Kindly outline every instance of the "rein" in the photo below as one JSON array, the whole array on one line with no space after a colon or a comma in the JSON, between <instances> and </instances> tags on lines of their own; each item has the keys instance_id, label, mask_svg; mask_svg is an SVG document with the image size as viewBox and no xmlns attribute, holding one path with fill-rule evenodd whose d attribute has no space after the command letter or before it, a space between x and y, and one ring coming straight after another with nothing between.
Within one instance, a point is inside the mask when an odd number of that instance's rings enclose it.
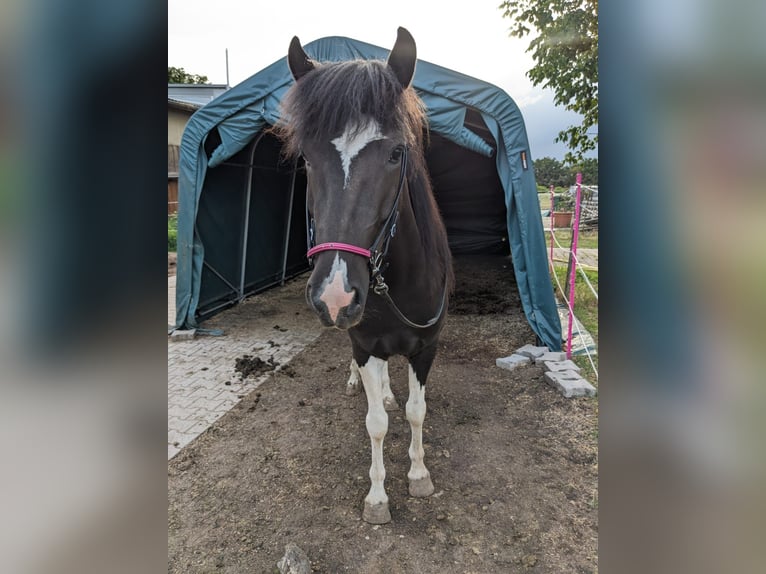
<instances>
[{"instance_id":1,"label":"rein","mask_svg":"<svg viewBox=\"0 0 766 574\"><path fill-rule=\"evenodd\" d=\"M384 299L399 320L412 328L423 329L428 328L437 323L443 313L446 299L447 289L446 281L439 309L436 315L424 324L415 323L407 318L398 308L389 294L389 289L382 274L384 270L388 265L385 261L390 242L396 233L398 214L398 207L406 175L408 153L405 146L402 156L402 162L396 196L390 211L380 231L369 249L364 248L341 242L328 242L317 245L314 244L314 221L309 214L308 205L308 198L306 204L306 217L308 250L307 255L310 265L315 254L331 250L348 252L368 258L373 291Z\"/></svg>"}]
</instances>

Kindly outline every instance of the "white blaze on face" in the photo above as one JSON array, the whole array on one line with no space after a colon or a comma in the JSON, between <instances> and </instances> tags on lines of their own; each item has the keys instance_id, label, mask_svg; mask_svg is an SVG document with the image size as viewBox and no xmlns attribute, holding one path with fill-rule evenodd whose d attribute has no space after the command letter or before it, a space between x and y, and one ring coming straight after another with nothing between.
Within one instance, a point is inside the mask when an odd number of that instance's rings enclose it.
<instances>
[{"instance_id":1,"label":"white blaze on face","mask_svg":"<svg viewBox=\"0 0 766 574\"><path fill-rule=\"evenodd\" d=\"M344 185L348 184L350 177L350 167L352 161L370 142L385 139L377 122L370 120L368 123L357 130L354 126L347 126L343 134L331 141L338 151L341 160L345 178Z\"/></svg>"},{"instance_id":2,"label":"white blaze on face","mask_svg":"<svg viewBox=\"0 0 766 574\"><path fill-rule=\"evenodd\" d=\"M332 321L336 321L339 311L351 303L354 295L353 288L350 292L345 289L348 284L347 263L336 253L334 261L330 271L327 277L323 282L319 299L327 306Z\"/></svg>"}]
</instances>

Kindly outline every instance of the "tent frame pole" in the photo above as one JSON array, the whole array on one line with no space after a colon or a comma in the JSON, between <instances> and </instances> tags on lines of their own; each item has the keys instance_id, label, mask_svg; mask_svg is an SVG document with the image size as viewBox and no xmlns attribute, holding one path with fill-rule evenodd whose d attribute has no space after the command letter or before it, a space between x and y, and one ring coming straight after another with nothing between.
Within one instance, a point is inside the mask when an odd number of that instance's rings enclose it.
<instances>
[{"instance_id":1,"label":"tent frame pole","mask_svg":"<svg viewBox=\"0 0 766 574\"><path fill-rule=\"evenodd\" d=\"M264 136L264 132L262 130L253 142L250 153L248 171L246 181L246 190L244 214L244 226L242 242L242 249L240 281L239 289L237 292L238 302L242 302L245 298L244 292L246 268L248 240L250 215L250 205L252 189L252 183L254 156L256 148L258 144Z\"/></svg>"},{"instance_id":2,"label":"tent frame pole","mask_svg":"<svg viewBox=\"0 0 766 574\"><path fill-rule=\"evenodd\" d=\"M289 242L291 234L292 212L294 201L294 196L297 170L298 168L298 158L294 162L291 177L289 202L287 215L286 228L283 251L283 267L280 285L284 287L286 276L286 270L288 255Z\"/></svg>"},{"instance_id":3,"label":"tent frame pole","mask_svg":"<svg viewBox=\"0 0 766 574\"><path fill-rule=\"evenodd\" d=\"M234 293L237 293L237 288L230 282L210 264L206 261L203 260L203 266L206 267L224 283L234 291Z\"/></svg>"}]
</instances>

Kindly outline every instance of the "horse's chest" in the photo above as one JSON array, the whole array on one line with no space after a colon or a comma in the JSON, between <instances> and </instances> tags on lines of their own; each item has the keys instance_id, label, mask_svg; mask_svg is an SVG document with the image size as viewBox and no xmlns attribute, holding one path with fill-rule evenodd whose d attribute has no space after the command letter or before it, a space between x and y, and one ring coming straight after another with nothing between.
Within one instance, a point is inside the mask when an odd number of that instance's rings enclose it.
<instances>
[{"instance_id":1,"label":"horse's chest","mask_svg":"<svg viewBox=\"0 0 766 574\"><path fill-rule=\"evenodd\" d=\"M391 325L383 322L378 322L370 324L363 322L360 326L349 331L349 335L354 343L372 355L385 359L393 355L413 356L434 342L439 332L435 329L421 330L417 332L399 323Z\"/></svg>"}]
</instances>

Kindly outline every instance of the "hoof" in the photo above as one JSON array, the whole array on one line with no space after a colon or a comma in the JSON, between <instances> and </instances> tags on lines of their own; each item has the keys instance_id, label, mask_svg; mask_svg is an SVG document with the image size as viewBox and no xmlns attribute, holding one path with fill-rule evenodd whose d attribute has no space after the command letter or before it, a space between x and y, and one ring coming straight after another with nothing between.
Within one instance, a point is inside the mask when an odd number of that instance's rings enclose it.
<instances>
[{"instance_id":1,"label":"hoof","mask_svg":"<svg viewBox=\"0 0 766 574\"><path fill-rule=\"evenodd\" d=\"M434 487L429 475L426 476L426 477L414 480L410 480L409 485L409 494L413 497L426 497L430 495L434 492Z\"/></svg>"},{"instance_id":2,"label":"hoof","mask_svg":"<svg viewBox=\"0 0 766 574\"><path fill-rule=\"evenodd\" d=\"M384 524L391 521L391 516L389 510L388 502L371 505L365 501L363 515L363 520L368 523L375 524Z\"/></svg>"},{"instance_id":3,"label":"hoof","mask_svg":"<svg viewBox=\"0 0 766 574\"><path fill-rule=\"evenodd\" d=\"M394 396L393 395L389 397L384 397L383 402L384 407L385 411L394 411L399 410L399 406Z\"/></svg>"}]
</instances>

